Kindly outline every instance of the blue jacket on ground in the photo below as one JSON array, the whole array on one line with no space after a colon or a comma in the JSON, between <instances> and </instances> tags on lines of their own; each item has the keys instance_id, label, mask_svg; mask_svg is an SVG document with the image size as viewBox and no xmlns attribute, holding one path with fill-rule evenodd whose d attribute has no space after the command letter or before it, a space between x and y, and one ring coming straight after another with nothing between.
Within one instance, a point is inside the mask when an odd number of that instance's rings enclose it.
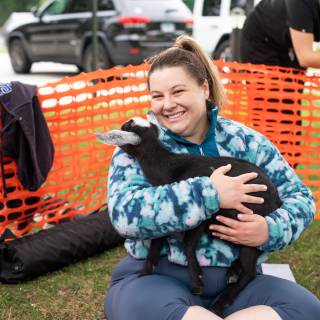
<instances>
[{"instance_id":1,"label":"blue jacket on ground","mask_svg":"<svg viewBox=\"0 0 320 320\"><path fill-rule=\"evenodd\" d=\"M219 208L219 200L217 192L209 177L197 177L174 183L155 187L145 178L138 162L118 147L112 157L108 181L108 206L112 224L123 237L128 238L125 242L125 248L130 255L138 259L146 258L151 238L167 236L167 241L160 254L167 255L171 262L183 265L187 264L180 236L175 233L192 229L218 212ZM269 252L284 248L296 240L312 221L316 211L314 201L310 190L305 186L274 145L265 137L256 131L229 119L217 115L217 109L212 109L211 114L211 126L202 146L188 143L182 138L177 137L165 128L161 129L160 140L165 147L176 153L198 153L211 156L215 154L243 159L252 162L264 170L278 189L279 195L283 204L280 208L266 216L269 230L269 240L259 248L264 252L259 261L265 260ZM196 253L200 266L229 266L238 256L238 247L232 244L204 234L201 238Z\"/></svg>"}]
</instances>

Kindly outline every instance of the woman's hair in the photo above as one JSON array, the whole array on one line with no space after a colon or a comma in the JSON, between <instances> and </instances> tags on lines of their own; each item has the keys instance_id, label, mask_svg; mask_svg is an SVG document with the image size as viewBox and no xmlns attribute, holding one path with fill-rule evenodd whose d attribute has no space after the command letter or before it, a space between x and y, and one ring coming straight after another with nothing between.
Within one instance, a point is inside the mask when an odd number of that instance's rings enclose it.
<instances>
[{"instance_id":1,"label":"woman's hair","mask_svg":"<svg viewBox=\"0 0 320 320\"><path fill-rule=\"evenodd\" d=\"M147 60L151 65L148 75L148 85L152 73L157 70L169 67L183 67L188 74L200 85L202 85L206 79L209 85L209 100L220 109L225 101L224 89L220 80L217 69L209 57L195 40L189 36L185 35L181 35L176 40L174 46L163 51Z\"/></svg>"}]
</instances>

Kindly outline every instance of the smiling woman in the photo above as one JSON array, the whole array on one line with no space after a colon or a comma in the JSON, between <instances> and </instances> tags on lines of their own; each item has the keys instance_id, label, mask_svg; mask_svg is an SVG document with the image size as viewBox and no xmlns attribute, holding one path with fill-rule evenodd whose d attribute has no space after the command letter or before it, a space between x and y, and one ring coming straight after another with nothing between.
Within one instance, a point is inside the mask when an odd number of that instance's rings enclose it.
<instances>
[{"instance_id":1,"label":"smiling woman","mask_svg":"<svg viewBox=\"0 0 320 320\"><path fill-rule=\"evenodd\" d=\"M265 260L269 253L286 247L299 237L312 221L315 213L314 201L310 190L304 185L273 144L259 133L237 122L218 116L218 112L224 101L224 91L211 60L194 40L187 36L180 36L174 46L161 52L150 60L151 65L148 76L148 84L151 95L151 116L156 118L161 126L159 138L164 147L175 153L188 153L209 156L228 156L246 160L258 166L268 175L278 191L282 206L263 218L247 207L248 203L262 204L259 191L265 190L263 185L254 185L252 172L238 176L229 176L230 164L213 170L212 175L189 178L181 181L154 186L144 175L138 161L121 149L116 149L110 166L108 185L108 204L111 221L119 233L128 240L124 244L129 255L115 267L105 303L105 313L108 320L146 319L163 320L192 320L196 319L215 320L222 319L243 320L264 319L273 320L317 320L320 313L320 303L314 295L298 285L289 281L260 274L244 288L231 305L225 305L214 314L210 309L226 286L233 286L227 270L239 256L239 244L258 248L261 252L259 263ZM183 240L176 233L194 229L203 222L215 216L224 226L211 224L209 228L215 237L210 234L202 234L195 253L200 266L204 285L203 295L192 294L188 275L186 258L183 248ZM150 239L166 237L161 250L161 258L152 275L140 277L140 271L149 250ZM235 209L240 213L237 220L219 218L219 209ZM151 157L157 156L150 151Z\"/></svg>"}]
</instances>

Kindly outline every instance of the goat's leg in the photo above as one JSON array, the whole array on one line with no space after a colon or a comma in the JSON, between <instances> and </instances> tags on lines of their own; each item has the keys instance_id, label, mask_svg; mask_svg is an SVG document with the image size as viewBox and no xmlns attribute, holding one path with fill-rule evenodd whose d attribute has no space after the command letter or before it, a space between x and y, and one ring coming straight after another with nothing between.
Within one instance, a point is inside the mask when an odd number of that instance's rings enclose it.
<instances>
[{"instance_id":1,"label":"goat's leg","mask_svg":"<svg viewBox=\"0 0 320 320\"><path fill-rule=\"evenodd\" d=\"M202 295L203 293L202 270L198 262L196 255L196 249L204 229L202 225L192 230L185 232L184 240L183 241L185 248L185 253L187 258L188 264L188 271L191 281L192 293L198 295Z\"/></svg>"},{"instance_id":2,"label":"goat's leg","mask_svg":"<svg viewBox=\"0 0 320 320\"><path fill-rule=\"evenodd\" d=\"M240 262L242 271L239 274L241 275L237 283L232 283L228 284L226 288L222 292L218 298L210 309L212 311L218 315L221 315L222 311L233 303L236 298L241 291L246 287L249 282L255 278L256 274L256 263L260 253L258 249L253 247L248 247L242 246L244 247L240 247Z\"/></svg>"},{"instance_id":3,"label":"goat's leg","mask_svg":"<svg viewBox=\"0 0 320 320\"><path fill-rule=\"evenodd\" d=\"M152 239L150 245L150 246L147 257L146 258L143 267L140 272L140 276L142 276L149 275L153 273L154 268L158 263L162 246L166 238L164 237L160 237L162 238Z\"/></svg>"}]
</instances>

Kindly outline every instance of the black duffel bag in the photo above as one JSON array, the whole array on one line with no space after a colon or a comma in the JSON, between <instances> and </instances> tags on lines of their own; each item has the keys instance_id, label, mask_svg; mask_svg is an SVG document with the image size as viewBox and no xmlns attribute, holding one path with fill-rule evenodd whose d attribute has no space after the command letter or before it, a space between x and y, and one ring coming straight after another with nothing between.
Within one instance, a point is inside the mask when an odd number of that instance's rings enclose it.
<instances>
[{"instance_id":1,"label":"black duffel bag","mask_svg":"<svg viewBox=\"0 0 320 320\"><path fill-rule=\"evenodd\" d=\"M3 234L0 240L0 281L6 283L17 283L22 281L29 280L42 274L55 270L99 253L123 243L124 239L120 237L111 224L108 213L106 210L100 212L91 214L80 219L63 223L46 230L42 230L36 233L17 238L11 241L4 242L5 239L13 235L8 229Z\"/></svg>"}]
</instances>

